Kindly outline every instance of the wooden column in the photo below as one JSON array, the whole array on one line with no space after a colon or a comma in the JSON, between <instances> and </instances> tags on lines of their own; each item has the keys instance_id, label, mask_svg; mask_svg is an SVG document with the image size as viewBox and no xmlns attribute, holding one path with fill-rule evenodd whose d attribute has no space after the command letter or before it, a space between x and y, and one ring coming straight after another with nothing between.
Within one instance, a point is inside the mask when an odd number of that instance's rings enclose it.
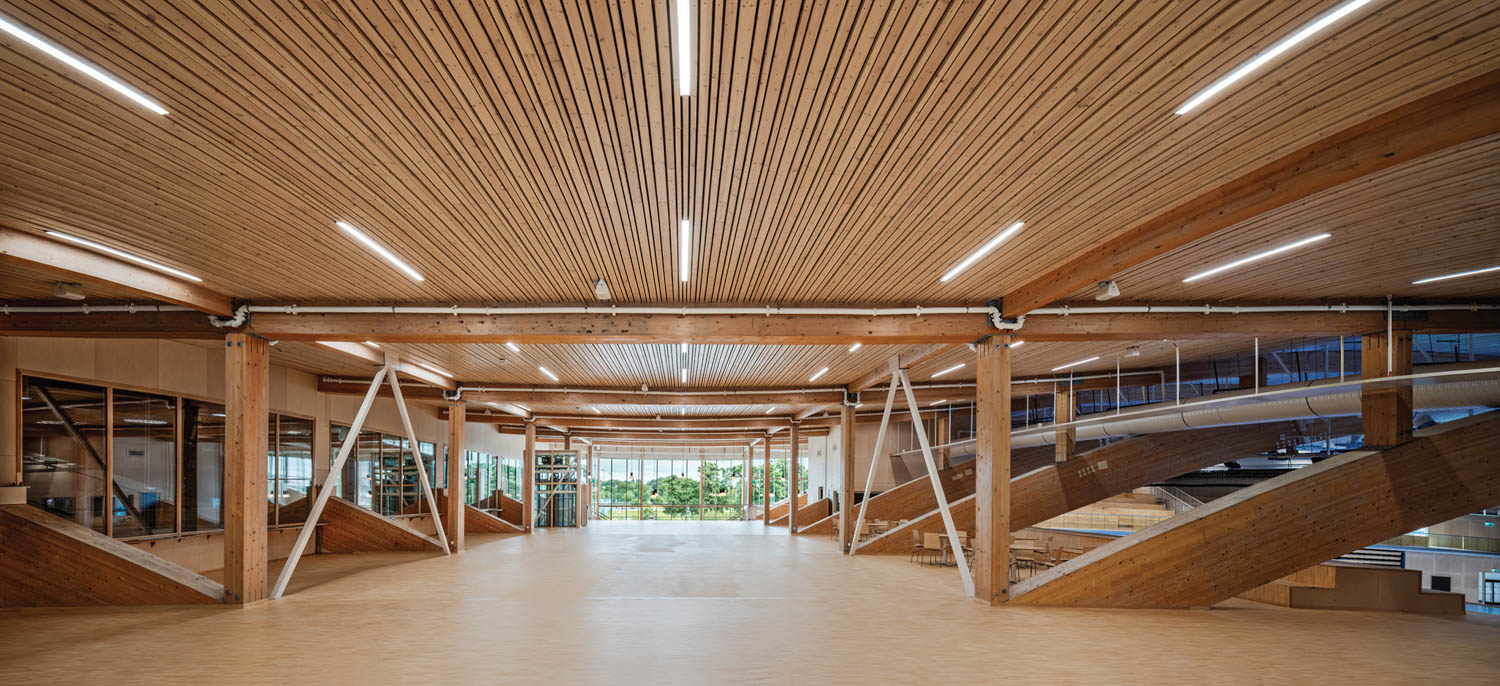
<instances>
[{"instance_id":1,"label":"wooden column","mask_svg":"<svg viewBox=\"0 0 1500 686\"><path fill-rule=\"evenodd\" d=\"M1060 387L1053 393L1054 403L1054 423L1071 422L1074 418L1075 396L1074 389L1070 386ZM1076 452L1076 427L1068 427L1055 429L1055 462L1063 462L1071 458Z\"/></svg>"},{"instance_id":2,"label":"wooden column","mask_svg":"<svg viewBox=\"0 0 1500 686\"><path fill-rule=\"evenodd\" d=\"M843 552L849 553L854 538L852 530L854 522L853 486L855 470L855 415L853 406L845 405L841 408L840 425L840 445L842 457L842 473L840 489L838 528Z\"/></svg>"},{"instance_id":3,"label":"wooden column","mask_svg":"<svg viewBox=\"0 0 1500 686\"><path fill-rule=\"evenodd\" d=\"M762 440L764 458L763 487L763 514L762 518L765 525L769 526L770 522L771 498L772 491L771 484L772 465L771 448L771 438L769 434Z\"/></svg>"},{"instance_id":4,"label":"wooden column","mask_svg":"<svg viewBox=\"0 0 1500 686\"><path fill-rule=\"evenodd\" d=\"M933 424L933 434L931 440L932 445L936 446L948 443L950 416L948 412L942 412L935 417ZM935 449L935 458L938 469L945 469L948 465L949 449L945 447Z\"/></svg>"},{"instance_id":5,"label":"wooden column","mask_svg":"<svg viewBox=\"0 0 1500 686\"><path fill-rule=\"evenodd\" d=\"M1010 420L1011 357L1007 337L985 340L978 346L976 417L977 426L976 465L976 519L974 586L976 599L991 606L1007 602L1009 589L1009 560L1011 499Z\"/></svg>"},{"instance_id":6,"label":"wooden column","mask_svg":"<svg viewBox=\"0 0 1500 686\"><path fill-rule=\"evenodd\" d=\"M463 476L463 459L465 443L465 430L466 402L461 400L448 402L449 411L447 445L448 455L447 468L446 529L449 545L453 552L461 552L464 546L465 534L464 526L465 514L465 504Z\"/></svg>"},{"instance_id":7,"label":"wooden column","mask_svg":"<svg viewBox=\"0 0 1500 686\"><path fill-rule=\"evenodd\" d=\"M797 489L800 475L799 462L799 423L795 421L791 423L789 431L790 443L788 470L788 492L789 496L788 515L788 525L790 533L795 534L799 523L798 518L798 494Z\"/></svg>"},{"instance_id":8,"label":"wooden column","mask_svg":"<svg viewBox=\"0 0 1500 686\"><path fill-rule=\"evenodd\" d=\"M571 444L572 440L570 434L564 434L563 439L563 450L571 450Z\"/></svg>"},{"instance_id":9,"label":"wooden column","mask_svg":"<svg viewBox=\"0 0 1500 686\"><path fill-rule=\"evenodd\" d=\"M230 334L226 336L225 381L224 494L224 584L225 602L248 605L268 598L267 532L268 492L266 483L269 397L269 348L267 340L252 334Z\"/></svg>"},{"instance_id":10,"label":"wooden column","mask_svg":"<svg viewBox=\"0 0 1500 686\"><path fill-rule=\"evenodd\" d=\"M527 532L532 531L534 512L534 476L536 437L535 421L529 420L525 426L525 442L523 462L522 487L522 517L523 529Z\"/></svg>"},{"instance_id":11,"label":"wooden column","mask_svg":"<svg viewBox=\"0 0 1500 686\"><path fill-rule=\"evenodd\" d=\"M748 518L748 509L753 502L753 493L752 470L754 458L753 445L747 443L745 447L747 448L746 457L744 463L742 497L742 505L745 509L745 517Z\"/></svg>"},{"instance_id":12,"label":"wooden column","mask_svg":"<svg viewBox=\"0 0 1500 686\"><path fill-rule=\"evenodd\" d=\"M1361 405L1365 448L1389 448L1410 441L1412 437L1413 390L1409 380L1396 387L1372 387L1368 385L1361 387ZM1361 355L1362 378L1411 375L1412 371L1412 335L1410 331L1393 331L1394 348L1390 349L1388 366L1388 345L1390 341L1385 331L1362 336Z\"/></svg>"}]
</instances>

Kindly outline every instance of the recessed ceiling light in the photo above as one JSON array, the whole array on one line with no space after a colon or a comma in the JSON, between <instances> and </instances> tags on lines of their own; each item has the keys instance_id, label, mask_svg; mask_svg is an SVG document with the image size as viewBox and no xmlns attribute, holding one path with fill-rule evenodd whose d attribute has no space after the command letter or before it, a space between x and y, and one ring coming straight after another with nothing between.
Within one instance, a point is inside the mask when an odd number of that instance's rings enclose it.
<instances>
[{"instance_id":1,"label":"recessed ceiling light","mask_svg":"<svg viewBox=\"0 0 1500 686\"><path fill-rule=\"evenodd\" d=\"M45 234L54 237L145 266L152 269L195 282L202 282L202 279L196 276L153 261L130 254L105 245L52 230L46 230Z\"/></svg>"},{"instance_id":2,"label":"recessed ceiling light","mask_svg":"<svg viewBox=\"0 0 1500 686\"><path fill-rule=\"evenodd\" d=\"M688 352L688 348L689 344L685 341L680 343L680 352L684 353Z\"/></svg>"},{"instance_id":3,"label":"recessed ceiling light","mask_svg":"<svg viewBox=\"0 0 1500 686\"><path fill-rule=\"evenodd\" d=\"M1052 371L1059 371L1080 365L1100 359L1099 355L1084 359L1052 368Z\"/></svg>"},{"instance_id":4,"label":"recessed ceiling light","mask_svg":"<svg viewBox=\"0 0 1500 686\"><path fill-rule=\"evenodd\" d=\"M1493 272L1500 271L1500 265L1491 267L1434 277L1427 278L1412 282L1412 285L1418 285L1451 279L1459 278Z\"/></svg>"},{"instance_id":5,"label":"recessed ceiling light","mask_svg":"<svg viewBox=\"0 0 1500 686\"><path fill-rule=\"evenodd\" d=\"M848 352L852 353L856 351L862 347L862 343L856 342L848 348Z\"/></svg>"},{"instance_id":6,"label":"recessed ceiling light","mask_svg":"<svg viewBox=\"0 0 1500 686\"><path fill-rule=\"evenodd\" d=\"M690 0L677 0L677 33L678 91L680 96L689 96L692 91L692 34Z\"/></svg>"},{"instance_id":7,"label":"recessed ceiling light","mask_svg":"<svg viewBox=\"0 0 1500 686\"><path fill-rule=\"evenodd\" d=\"M554 373L544 366L539 366L538 369L545 375L555 382L560 380Z\"/></svg>"},{"instance_id":8,"label":"recessed ceiling light","mask_svg":"<svg viewBox=\"0 0 1500 686\"><path fill-rule=\"evenodd\" d=\"M679 409L679 413L681 416L685 416L685 407L680 407Z\"/></svg>"},{"instance_id":9,"label":"recessed ceiling light","mask_svg":"<svg viewBox=\"0 0 1500 686\"><path fill-rule=\"evenodd\" d=\"M448 378L454 378L453 374L429 364L422 362L417 362L418 365L423 368Z\"/></svg>"},{"instance_id":10,"label":"recessed ceiling light","mask_svg":"<svg viewBox=\"0 0 1500 686\"><path fill-rule=\"evenodd\" d=\"M684 283L688 281L691 267L691 225L688 219L680 220L679 235L679 280Z\"/></svg>"},{"instance_id":11,"label":"recessed ceiling light","mask_svg":"<svg viewBox=\"0 0 1500 686\"><path fill-rule=\"evenodd\" d=\"M944 282L949 281L964 271L1019 231L1024 226L1024 222L1016 222L967 257L943 276L939 281Z\"/></svg>"},{"instance_id":12,"label":"recessed ceiling light","mask_svg":"<svg viewBox=\"0 0 1500 686\"><path fill-rule=\"evenodd\" d=\"M815 381L829 371L829 367L825 367L816 372L811 378L810 376L809 382L813 382Z\"/></svg>"},{"instance_id":13,"label":"recessed ceiling light","mask_svg":"<svg viewBox=\"0 0 1500 686\"><path fill-rule=\"evenodd\" d=\"M1216 94L1263 66L1271 60L1364 5L1368 4L1371 0L1351 0L1311 23L1271 47L1200 92L1174 112L1179 116L1191 111Z\"/></svg>"},{"instance_id":14,"label":"recessed ceiling light","mask_svg":"<svg viewBox=\"0 0 1500 686\"><path fill-rule=\"evenodd\" d=\"M504 343L507 348L514 352L519 352L519 347L513 342L508 341Z\"/></svg>"},{"instance_id":15,"label":"recessed ceiling light","mask_svg":"<svg viewBox=\"0 0 1500 686\"><path fill-rule=\"evenodd\" d=\"M962 368L965 366L965 363L960 363L960 364L953 366L933 374L931 378L937 378Z\"/></svg>"},{"instance_id":16,"label":"recessed ceiling light","mask_svg":"<svg viewBox=\"0 0 1500 686\"><path fill-rule=\"evenodd\" d=\"M376 242L363 232L346 221L339 221L335 223L339 228L390 264L406 274L411 279L418 282L424 281L423 277L418 272L401 260L388 250Z\"/></svg>"},{"instance_id":17,"label":"recessed ceiling light","mask_svg":"<svg viewBox=\"0 0 1500 686\"><path fill-rule=\"evenodd\" d=\"M81 59L76 57L0 15L0 28L37 49L81 72L159 115L165 115L169 112L158 103Z\"/></svg>"},{"instance_id":18,"label":"recessed ceiling light","mask_svg":"<svg viewBox=\"0 0 1500 686\"><path fill-rule=\"evenodd\" d=\"M1223 265L1219 266L1183 279L1182 283L1187 283L1229 270L1289 251L1329 238L1332 234L1324 233L1281 246Z\"/></svg>"}]
</instances>

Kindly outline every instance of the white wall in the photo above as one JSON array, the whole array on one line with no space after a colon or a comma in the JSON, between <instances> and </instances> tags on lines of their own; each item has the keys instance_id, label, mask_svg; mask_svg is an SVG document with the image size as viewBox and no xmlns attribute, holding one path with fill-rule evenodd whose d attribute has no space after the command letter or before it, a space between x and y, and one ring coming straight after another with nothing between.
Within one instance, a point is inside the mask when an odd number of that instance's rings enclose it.
<instances>
[{"instance_id":1,"label":"white wall","mask_svg":"<svg viewBox=\"0 0 1500 686\"><path fill-rule=\"evenodd\" d=\"M223 403L224 397L224 356L211 348L168 340L139 340L0 337L0 483L19 479L17 426L18 376L25 373L128 387L167 394L180 394ZM273 348L269 395L271 411L311 417L319 422L315 435L315 463L320 481L332 459L328 423L352 424L362 398L318 393L316 376L275 364L277 354ZM467 423L465 449L518 458L524 449L524 437L500 434L492 424ZM445 445L447 428L437 405L410 401L409 410L418 439ZM377 398L366 421L367 428L400 435L404 432L393 398Z\"/></svg>"},{"instance_id":2,"label":"white wall","mask_svg":"<svg viewBox=\"0 0 1500 686\"><path fill-rule=\"evenodd\" d=\"M1422 574L1422 589L1431 589L1431 581L1434 574L1451 577L1451 591L1464 593L1467 602L1478 603L1479 573L1500 569L1500 556L1479 554L1450 552L1427 552L1415 551L1410 548L1404 548L1406 556L1406 568L1420 570Z\"/></svg>"}]
</instances>

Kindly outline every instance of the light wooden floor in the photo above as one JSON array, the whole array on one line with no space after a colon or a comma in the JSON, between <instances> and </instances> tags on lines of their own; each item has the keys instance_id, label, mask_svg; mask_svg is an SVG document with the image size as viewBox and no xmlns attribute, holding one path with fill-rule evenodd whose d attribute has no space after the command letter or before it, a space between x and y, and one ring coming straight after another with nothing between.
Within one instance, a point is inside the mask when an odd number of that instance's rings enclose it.
<instances>
[{"instance_id":1,"label":"light wooden floor","mask_svg":"<svg viewBox=\"0 0 1500 686\"><path fill-rule=\"evenodd\" d=\"M1500 683L1500 617L1435 618L1392 614L1285 610L1235 601L1212 611L1135 611L981 607L961 595L955 570L912 566L902 556L843 559L828 538L795 538L756 523L599 522L584 530L541 531L532 536L478 536L459 558L376 554L308 557L285 599L247 610L213 608L24 610L0 612L0 683L596 683L625 684L856 683L1153 683Z\"/></svg>"}]
</instances>

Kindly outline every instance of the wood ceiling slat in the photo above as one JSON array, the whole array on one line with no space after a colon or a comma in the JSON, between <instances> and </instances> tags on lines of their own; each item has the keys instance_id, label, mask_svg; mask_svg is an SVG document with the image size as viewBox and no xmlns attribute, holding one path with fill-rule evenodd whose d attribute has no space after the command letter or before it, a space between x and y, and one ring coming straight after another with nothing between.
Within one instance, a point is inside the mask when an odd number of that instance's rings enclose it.
<instances>
[{"instance_id":1,"label":"wood ceiling slat","mask_svg":"<svg viewBox=\"0 0 1500 686\"><path fill-rule=\"evenodd\" d=\"M201 275L212 287L239 297L300 302L574 303L592 300L591 279L607 278L617 303L934 304L984 302L1098 242L1289 149L1495 67L1500 43L1500 6L1475 0L1375 4L1185 118L1170 114L1189 95L1333 6L1338 0L1214 3L1011 2L1007 3L695 3L693 96L677 96L672 3L362 2L103 0L76 3L0 0L0 10L163 101L173 114L156 118L8 39L0 43L0 222L26 230L56 229L96 238ZM1491 139L1430 156L1279 210L1119 275L1130 299L1212 302L1249 298L1496 297L1500 278L1413 287L1411 279L1474 267L1459 262L1500 255L1496 217L1500 143ZM546 364L571 384L674 386L682 361L673 345L654 346L527 346L519 356L494 346L402 348L471 379L548 384L535 365ZM825 364L833 386L875 368L894 348L694 346L686 358L695 384L799 385ZM1314 227L1331 227L1337 238L1313 254L1184 287L1183 272ZM415 284L347 240L332 225L341 218L356 223L412 263L428 280ZM936 280L952 265L1015 219L1028 222L1018 238L949 284ZM1081 344L1032 344L1017 352L1017 375L1066 361ZM693 221L693 279L677 281L677 221ZM34 279L5 276L0 297L42 296ZM338 354L289 346L287 357L346 369ZM926 375L970 354L961 348L917 366Z\"/></svg>"}]
</instances>

